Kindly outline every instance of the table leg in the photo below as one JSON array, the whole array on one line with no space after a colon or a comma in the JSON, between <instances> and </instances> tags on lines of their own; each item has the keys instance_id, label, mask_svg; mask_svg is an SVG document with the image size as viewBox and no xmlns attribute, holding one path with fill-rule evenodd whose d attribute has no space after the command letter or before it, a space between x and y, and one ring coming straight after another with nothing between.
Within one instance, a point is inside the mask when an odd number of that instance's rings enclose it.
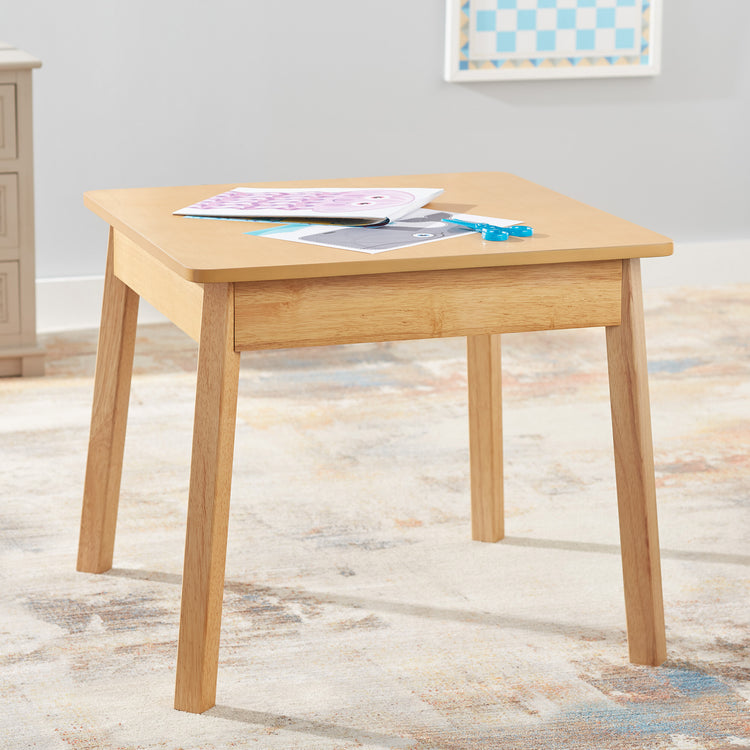
<instances>
[{"instance_id":1,"label":"table leg","mask_svg":"<svg viewBox=\"0 0 750 750\"><path fill-rule=\"evenodd\" d=\"M124 446L137 321L139 296L113 274L113 233L111 229L106 267L100 331L95 372L94 394L79 541L77 569L85 572L100 573L110 569L112 565Z\"/></svg>"},{"instance_id":2,"label":"table leg","mask_svg":"<svg viewBox=\"0 0 750 750\"><path fill-rule=\"evenodd\" d=\"M472 538L479 541L496 542L504 537L502 423L501 352L500 335L483 334L467 336L468 395L471 478Z\"/></svg>"},{"instance_id":3,"label":"table leg","mask_svg":"<svg viewBox=\"0 0 750 750\"><path fill-rule=\"evenodd\" d=\"M203 712L215 704L221 613L222 607L240 356L234 349L234 305L232 284L212 283L204 285L189 497L174 708L195 713Z\"/></svg>"},{"instance_id":4,"label":"table leg","mask_svg":"<svg viewBox=\"0 0 750 750\"><path fill-rule=\"evenodd\" d=\"M660 563L646 352L639 259L627 259L623 262L622 325L607 327L606 332L622 559L630 661L637 664L660 665L666 658L666 645Z\"/></svg>"}]
</instances>

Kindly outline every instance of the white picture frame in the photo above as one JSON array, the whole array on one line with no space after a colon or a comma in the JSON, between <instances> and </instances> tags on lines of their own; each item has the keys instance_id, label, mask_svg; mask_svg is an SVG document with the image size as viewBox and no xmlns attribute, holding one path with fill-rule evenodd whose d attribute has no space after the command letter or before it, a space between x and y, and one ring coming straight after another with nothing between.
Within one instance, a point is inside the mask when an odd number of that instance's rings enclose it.
<instances>
[{"instance_id":1,"label":"white picture frame","mask_svg":"<svg viewBox=\"0 0 750 750\"><path fill-rule=\"evenodd\" d=\"M446 23L445 80L454 82L467 81L522 80L569 78L589 78L657 75L660 71L660 52L662 0L447 0Z\"/></svg>"}]
</instances>

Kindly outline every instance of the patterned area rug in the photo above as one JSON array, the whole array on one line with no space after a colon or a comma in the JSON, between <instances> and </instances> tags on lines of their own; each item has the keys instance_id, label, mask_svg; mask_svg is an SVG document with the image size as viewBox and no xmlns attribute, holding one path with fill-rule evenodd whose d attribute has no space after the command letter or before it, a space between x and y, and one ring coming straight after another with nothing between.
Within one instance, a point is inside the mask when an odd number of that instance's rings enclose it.
<instances>
[{"instance_id":1,"label":"patterned area rug","mask_svg":"<svg viewBox=\"0 0 750 750\"><path fill-rule=\"evenodd\" d=\"M504 415L508 538L495 545L470 541L465 347L460 339L243 354L217 706L201 716L176 712L172 703L196 360L196 346L172 326L143 326L138 333L114 570L99 576L74 572L96 341L95 331L47 337L48 373L43 379L0 379L0 698L0 747L57 749L134 748L432 748L466 750L477 748L678 748L683 750L750 747L750 287L680 291L647 294L647 321L669 661L660 669L631 666L627 657L603 330L504 336Z\"/></svg>"}]
</instances>

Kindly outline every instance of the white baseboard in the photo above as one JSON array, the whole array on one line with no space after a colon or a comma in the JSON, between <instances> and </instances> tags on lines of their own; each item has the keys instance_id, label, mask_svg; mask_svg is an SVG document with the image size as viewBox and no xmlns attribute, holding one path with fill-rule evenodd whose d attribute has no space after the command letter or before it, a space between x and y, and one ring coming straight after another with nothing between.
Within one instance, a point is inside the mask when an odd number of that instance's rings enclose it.
<instances>
[{"instance_id":1,"label":"white baseboard","mask_svg":"<svg viewBox=\"0 0 750 750\"><path fill-rule=\"evenodd\" d=\"M37 329L39 333L45 333L92 328L97 328L100 323L104 276L87 276L85 277L69 277L42 279L36 280L36 295ZM139 304L138 323L167 322L166 318L148 303L142 299Z\"/></svg>"},{"instance_id":2,"label":"white baseboard","mask_svg":"<svg viewBox=\"0 0 750 750\"><path fill-rule=\"evenodd\" d=\"M719 286L734 284L750 283L750 239L712 243L684 243L677 246L674 255L666 258L647 258L641 263L644 289L689 286ZM37 329L41 333L99 327L104 276L87 276L39 279L36 284L37 306ZM139 323L165 322L166 318L149 304L142 300L139 307Z\"/></svg>"},{"instance_id":3,"label":"white baseboard","mask_svg":"<svg viewBox=\"0 0 750 750\"><path fill-rule=\"evenodd\" d=\"M642 276L645 289L669 287L703 287L750 283L750 238L742 240L692 243L676 243L674 255L664 258L647 258L642 261Z\"/></svg>"}]
</instances>

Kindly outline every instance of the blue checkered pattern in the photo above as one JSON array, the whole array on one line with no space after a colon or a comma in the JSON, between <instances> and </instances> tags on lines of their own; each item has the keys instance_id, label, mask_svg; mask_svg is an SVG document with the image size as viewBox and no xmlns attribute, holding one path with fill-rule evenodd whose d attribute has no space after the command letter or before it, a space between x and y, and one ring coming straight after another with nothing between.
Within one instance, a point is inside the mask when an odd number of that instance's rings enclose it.
<instances>
[{"instance_id":1,"label":"blue checkered pattern","mask_svg":"<svg viewBox=\"0 0 750 750\"><path fill-rule=\"evenodd\" d=\"M576 58L633 56L641 54L643 0L472 0L469 35L471 60L496 60L500 58L511 60L558 57Z\"/></svg>"}]
</instances>

